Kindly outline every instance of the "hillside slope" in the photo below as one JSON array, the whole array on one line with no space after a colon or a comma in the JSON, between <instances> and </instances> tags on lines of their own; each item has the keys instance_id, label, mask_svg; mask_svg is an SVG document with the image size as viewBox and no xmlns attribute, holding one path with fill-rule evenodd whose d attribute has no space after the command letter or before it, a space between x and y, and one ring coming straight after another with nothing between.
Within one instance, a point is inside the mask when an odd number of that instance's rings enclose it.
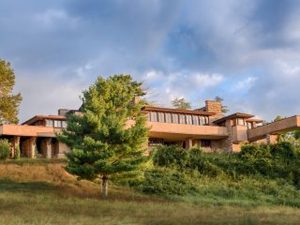
<instances>
[{"instance_id":1,"label":"hillside slope","mask_svg":"<svg viewBox=\"0 0 300 225\"><path fill-rule=\"evenodd\" d=\"M206 207L189 203L168 201L160 198L147 195L143 195L126 188L113 186L108 200L100 200L99 185L88 181L79 181L74 177L66 173L63 168L64 163L28 162L23 163L4 163L0 164L0 224L12 225L19 224L62 224L66 225L87 224L102 224L106 225L117 224L158 224L162 225L167 224L230 224L299 224L300 212L298 208L282 207L242 207L214 206Z\"/></svg>"}]
</instances>

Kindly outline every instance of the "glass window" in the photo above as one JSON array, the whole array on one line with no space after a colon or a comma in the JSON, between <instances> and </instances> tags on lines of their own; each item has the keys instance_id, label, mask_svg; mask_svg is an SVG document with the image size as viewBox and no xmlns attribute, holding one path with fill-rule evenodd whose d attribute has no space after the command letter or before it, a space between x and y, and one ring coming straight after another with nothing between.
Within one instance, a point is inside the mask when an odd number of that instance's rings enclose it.
<instances>
[{"instance_id":1,"label":"glass window","mask_svg":"<svg viewBox=\"0 0 300 225\"><path fill-rule=\"evenodd\" d=\"M53 121L51 120L46 120L46 126L49 127L53 127Z\"/></svg>"},{"instance_id":2,"label":"glass window","mask_svg":"<svg viewBox=\"0 0 300 225\"><path fill-rule=\"evenodd\" d=\"M172 123L172 118L170 113L165 113L165 122L168 123Z\"/></svg>"},{"instance_id":3,"label":"glass window","mask_svg":"<svg viewBox=\"0 0 300 225\"><path fill-rule=\"evenodd\" d=\"M61 127L61 121L55 120L54 121L54 127Z\"/></svg>"},{"instance_id":4,"label":"glass window","mask_svg":"<svg viewBox=\"0 0 300 225\"><path fill-rule=\"evenodd\" d=\"M179 122L178 114L172 114L172 122L178 124Z\"/></svg>"},{"instance_id":5,"label":"glass window","mask_svg":"<svg viewBox=\"0 0 300 225\"><path fill-rule=\"evenodd\" d=\"M150 112L150 121L153 122L157 122L157 113L155 112Z\"/></svg>"},{"instance_id":6,"label":"glass window","mask_svg":"<svg viewBox=\"0 0 300 225\"><path fill-rule=\"evenodd\" d=\"M209 119L206 115L204 118L205 118L205 124L208 125L209 123Z\"/></svg>"},{"instance_id":7,"label":"glass window","mask_svg":"<svg viewBox=\"0 0 300 225\"><path fill-rule=\"evenodd\" d=\"M62 121L62 127L65 128L67 127L67 122L66 121Z\"/></svg>"},{"instance_id":8,"label":"glass window","mask_svg":"<svg viewBox=\"0 0 300 225\"><path fill-rule=\"evenodd\" d=\"M186 115L186 123L189 124L193 124L192 121L192 116L190 115Z\"/></svg>"},{"instance_id":9,"label":"glass window","mask_svg":"<svg viewBox=\"0 0 300 225\"><path fill-rule=\"evenodd\" d=\"M200 116L200 125L204 125L205 123L205 118L202 116Z\"/></svg>"},{"instance_id":10,"label":"glass window","mask_svg":"<svg viewBox=\"0 0 300 225\"><path fill-rule=\"evenodd\" d=\"M211 147L211 141L209 140L201 140L201 147Z\"/></svg>"},{"instance_id":11,"label":"glass window","mask_svg":"<svg viewBox=\"0 0 300 225\"><path fill-rule=\"evenodd\" d=\"M240 125L244 126L245 125L244 120L245 119L239 118L237 120L237 124Z\"/></svg>"},{"instance_id":12,"label":"glass window","mask_svg":"<svg viewBox=\"0 0 300 225\"><path fill-rule=\"evenodd\" d=\"M192 118L194 126L195 125L199 125L199 116L193 115Z\"/></svg>"},{"instance_id":13,"label":"glass window","mask_svg":"<svg viewBox=\"0 0 300 225\"><path fill-rule=\"evenodd\" d=\"M164 113L163 112L159 112L158 115L158 121L164 123L165 122Z\"/></svg>"},{"instance_id":14,"label":"glass window","mask_svg":"<svg viewBox=\"0 0 300 225\"><path fill-rule=\"evenodd\" d=\"M179 117L179 123L182 124L186 124L185 115L184 114L180 114Z\"/></svg>"},{"instance_id":15,"label":"glass window","mask_svg":"<svg viewBox=\"0 0 300 225\"><path fill-rule=\"evenodd\" d=\"M147 120L150 121L151 121L151 113L149 111L147 114Z\"/></svg>"}]
</instances>

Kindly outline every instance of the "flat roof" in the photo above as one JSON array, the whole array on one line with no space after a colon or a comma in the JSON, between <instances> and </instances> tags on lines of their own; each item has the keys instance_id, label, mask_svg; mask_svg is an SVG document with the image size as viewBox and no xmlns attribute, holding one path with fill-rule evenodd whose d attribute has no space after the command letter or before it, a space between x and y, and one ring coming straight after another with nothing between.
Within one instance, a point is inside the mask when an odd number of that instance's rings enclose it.
<instances>
[{"instance_id":1,"label":"flat roof","mask_svg":"<svg viewBox=\"0 0 300 225\"><path fill-rule=\"evenodd\" d=\"M22 125L31 124L37 121L44 120L44 119L57 120L66 120L66 117L65 116L53 115L37 115L33 117L26 121L22 123Z\"/></svg>"},{"instance_id":2,"label":"flat roof","mask_svg":"<svg viewBox=\"0 0 300 225\"><path fill-rule=\"evenodd\" d=\"M245 113L236 112L236 113L223 117L213 122L214 123L218 124L223 122L229 119L238 118L244 118L248 119L254 117L254 115Z\"/></svg>"},{"instance_id":3,"label":"flat roof","mask_svg":"<svg viewBox=\"0 0 300 225\"><path fill-rule=\"evenodd\" d=\"M200 115L211 116L216 114L213 112L208 112L200 110L194 110L180 109L170 108L160 107L148 106L144 106L142 109L142 110L147 111L164 112L176 113L183 114Z\"/></svg>"}]
</instances>

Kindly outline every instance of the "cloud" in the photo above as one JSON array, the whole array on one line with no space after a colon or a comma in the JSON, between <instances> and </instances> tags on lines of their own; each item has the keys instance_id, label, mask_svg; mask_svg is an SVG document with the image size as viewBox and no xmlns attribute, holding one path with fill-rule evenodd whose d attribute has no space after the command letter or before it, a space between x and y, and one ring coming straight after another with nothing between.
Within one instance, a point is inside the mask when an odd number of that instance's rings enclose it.
<instances>
[{"instance_id":1,"label":"cloud","mask_svg":"<svg viewBox=\"0 0 300 225\"><path fill-rule=\"evenodd\" d=\"M293 0L281 1L263 0L228 1L216 0L209 1L199 0L192 0L188 2L181 0L128 1L112 0L35 1L31 0L16 3L10 0L2 0L0 12L0 57L9 60L15 69L17 77L17 85L16 90L22 92L24 99L20 114L23 119L34 114L54 113L57 107L78 107L78 95L100 75L106 76L121 73L131 73L135 79L143 81L151 99L162 105L168 105L172 98L181 96L190 100L196 108L205 98L213 98L218 95L224 98L231 111L243 111L258 114L267 119L272 119L275 114L289 115L299 113L300 101L298 97L300 50L300 2Z\"/></svg>"}]
</instances>

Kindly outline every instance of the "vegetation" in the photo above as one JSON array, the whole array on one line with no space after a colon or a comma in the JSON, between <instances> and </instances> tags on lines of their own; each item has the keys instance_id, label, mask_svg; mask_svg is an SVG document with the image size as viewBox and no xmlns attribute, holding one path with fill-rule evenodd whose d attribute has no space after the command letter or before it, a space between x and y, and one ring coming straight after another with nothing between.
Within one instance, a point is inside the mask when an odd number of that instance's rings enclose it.
<instances>
[{"instance_id":1,"label":"vegetation","mask_svg":"<svg viewBox=\"0 0 300 225\"><path fill-rule=\"evenodd\" d=\"M83 93L83 102L80 115L72 114L68 116L67 127L59 137L60 140L70 146L71 150L67 155L68 160L67 171L84 179L92 180L101 177L102 181L102 190L103 196L107 196L107 188L109 176L116 173L135 170L145 159L143 145L147 138L146 117L141 113L142 102L134 102L134 98L145 95L142 89L140 83L133 81L130 75L115 75L106 79L99 77L94 84L88 90ZM132 125L128 126L128 117L133 121Z\"/></svg>"},{"instance_id":2,"label":"vegetation","mask_svg":"<svg viewBox=\"0 0 300 225\"><path fill-rule=\"evenodd\" d=\"M172 106L178 109L191 109L191 104L183 98L176 98L171 102L172 104Z\"/></svg>"},{"instance_id":3,"label":"vegetation","mask_svg":"<svg viewBox=\"0 0 300 225\"><path fill-rule=\"evenodd\" d=\"M177 146L161 146L154 152L153 159L153 167L146 169L144 179L137 182L132 182L131 185L137 189L147 193L161 195L173 199L179 199L196 203L232 204L245 205L287 205L300 207L300 151L291 144L286 142L270 145L245 145L240 153L236 154L214 153L204 153L199 149L194 149L187 151Z\"/></svg>"},{"instance_id":4,"label":"vegetation","mask_svg":"<svg viewBox=\"0 0 300 225\"><path fill-rule=\"evenodd\" d=\"M221 103L222 105L222 109L221 109L223 113L227 113L229 111L228 107L222 104L224 100L224 99L218 96L217 97L216 95L215 100Z\"/></svg>"},{"instance_id":5,"label":"vegetation","mask_svg":"<svg viewBox=\"0 0 300 225\"><path fill-rule=\"evenodd\" d=\"M19 160L21 156L21 153L20 146L17 146L15 150L15 152L14 159L15 159Z\"/></svg>"},{"instance_id":6,"label":"vegetation","mask_svg":"<svg viewBox=\"0 0 300 225\"><path fill-rule=\"evenodd\" d=\"M0 159L3 160L7 159L9 157L10 151L10 144L8 140L4 139L0 139Z\"/></svg>"},{"instance_id":7,"label":"vegetation","mask_svg":"<svg viewBox=\"0 0 300 225\"><path fill-rule=\"evenodd\" d=\"M231 204L221 205L217 195L214 200L204 193L201 201L195 203L192 198L188 201L168 200L138 193L127 188L111 185L110 196L105 200L99 199L98 185L89 181L79 180L64 171L64 164L53 161L37 159L25 161L21 160L0 163L0 224L11 225L23 224L28 225L51 224L60 225L99 224L108 225L123 224L180 225L196 224L211 225L248 225L253 224L260 225L264 224L273 225L294 225L299 224L300 209L284 206L278 206L262 205L254 207L250 207L243 205L234 198ZM206 185L208 180L204 179L201 184ZM219 188L224 183L218 183ZM230 189L227 193L231 193Z\"/></svg>"},{"instance_id":8,"label":"vegetation","mask_svg":"<svg viewBox=\"0 0 300 225\"><path fill-rule=\"evenodd\" d=\"M13 88L15 84L15 75L13 70L11 67L10 63L0 59L0 124L7 123L18 123L18 117L17 119L18 112L18 108L22 99L21 94L15 94L17 95L12 94Z\"/></svg>"}]
</instances>

